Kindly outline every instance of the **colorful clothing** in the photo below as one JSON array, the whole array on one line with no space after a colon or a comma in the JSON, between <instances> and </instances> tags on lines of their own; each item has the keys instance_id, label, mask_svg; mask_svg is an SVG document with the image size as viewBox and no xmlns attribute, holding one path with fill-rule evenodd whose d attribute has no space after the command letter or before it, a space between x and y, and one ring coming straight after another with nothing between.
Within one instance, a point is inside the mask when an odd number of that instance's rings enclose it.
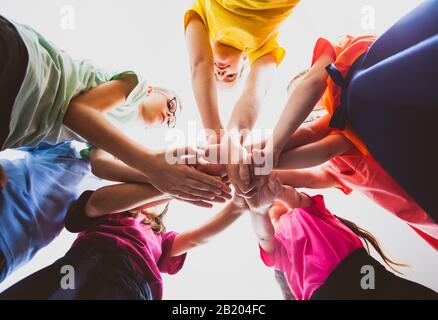
<instances>
[{"instance_id":1,"label":"colorful clothing","mask_svg":"<svg viewBox=\"0 0 438 320\"><path fill-rule=\"evenodd\" d=\"M80 245L73 247L61 258L49 266L27 277L0 294L0 300L153 300L151 289L145 277L134 268L126 253L120 249L84 241ZM65 281L66 274L71 274L74 269L74 278ZM62 284L69 285L67 290Z\"/></svg>"},{"instance_id":2,"label":"colorful clothing","mask_svg":"<svg viewBox=\"0 0 438 320\"><path fill-rule=\"evenodd\" d=\"M266 265L284 273L294 296L298 300L308 300L318 288L322 286L334 269L350 254L363 247L361 240L347 227L331 214L326 207L322 196L312 197L314 204L308 208L296 209L281 216L275 235L275 251L271 255L260 248L261 258Z\"/></svg>"},{"instance_id":3,"label":"colorful clothing","mask_svg":"<svg viewBox=\"0 0 438 320\"><path fill-rule=\"evenodd\" d=\"M438 68L438 0L428 0L422 2L418 7L401 19L378 39L371 47L357 71L352 78L347 95L347 104L348 122L366 145L373 157L422 208L438 224L438 201L437 192L438 170L438 154L436 150L436 120L438 116L438 78L436 72Z\"/></svg>"},{"instance_id":4,"label":"colorful clothing","mask_svg":"<svg viewBox=\"0 0 438 320\"><path fill-rule=\"evenodd\" d=\"M94 66L91 62L86 60L76 61L71 58L69 54L53 45L40 34L29 27L18 23L12 22L22 39L27 49L29 57L25 76L12 108L9 127L9 134L1 149L18 147L27 145L33 146L42 141L53 143L70 140L84 141L81 137L64 127L63 120L70 103L73 98L103 83L129 76L138 78L138 85L131 93L124 104L117 109L109 112L111 118L125 122L133 118L132 114L136 115L138 102L146 95L146 84L132 71L128 71L108 73Z\"/></svg>"},{"instance_id":5,"label":"colorful clothing","mask_svg":"<svg viewBox=\"0 0 438 320\"><path fill-rule=\"evenodd\" d=\"M157 234L147 225L142 222L145 217L141 215L137 218L132 217L130 213L121 213L119 214L104 216L99 223L99 224L80 234L72 247L79 245L85 241L103 244L118 249L122 249L127 253L130 260L137 271L144 275L152 291L154 299L162 299L163 289L161 273L176 274L183 266L187 254L176 257L170 257L170 253L174 240L177 235L175 232L169 232L161 235ZM86 192L80 198L87 198L91 196L92 192ZM83 199L79 199L77 203L87 203ZM74 208L75 211L84 210L84 208Z\"/></svg>"},{"instance_id":6,"label":"colorful clothing","mask_svg":"<svg viewBox=\"0 0 438 320\"><path fill-rule=\"evenodd\" d=\"M354 151L331 160L323 169L331 174L340 184L344 186L344 192L347 194L351 192L351 188L360 192L388 211L407 223L411 227L425 240L438 251L438 226L428 215L370 155L364 156L359 151Z\"/></svg>"},{"instance_id":7,"label":"colorful clothing","mask_svg":"<svg viewBox=\"0 0 438 320\"><path fill-rule=\"evenodd\" d=\"M276 60L279 65L285 56L285 50L279 46L278 42L279 30L280 26L289 16L300 0L289 0L283 1L275 0L271 1L253 0L196 0L193 6L185 15L185 29L190 19L190 15L193 11L200 16L208 30L211 41L217 41L231 46L244 52L248 55L250 62L253 63L259 58L269 53L273 54Z\"/></svg>"},{"instance_id":8,"label":"colorful clothing","mask_svg":"<svg viewBox=\"0 0 438 320\"><path fill-rule=\"evenodd\" d=\"M335 58L333 65L340 73L345 78L353 65L360 56L367 52L376 39L375 36L368 35L359 37L345 36L339 43L334 44L323 38L319 38L315 46L312 61L312 65L324 54L328 54ZM341 104L341 87L330 76L327 81L327 87L322 98L322 103L330 115L334 114L336 110ZM348 124L346 130L339 132L352 142L356 147L360 151L364 154L368 154L368 151L364 144L351 127Z\"/></svg>"},{"instance_id":9,"label":"colorful clothing","mask_svg":"<svg viewBox=\"0 0 438 320\"><path fill-rule=\"evenodd\" d=\"M98 186L98 182L91 173L89 163L80 159L79 150L83 148L83 144L68 142L54 146L44 142L33 148L27 147L15 150L9 150L1 153L0 164L8 176L9 181L0 192L0 250L5 257L5 264L0 273L0 281L4 280L8 275L31 259L38 251L52 242L64 228L64 218L69 205L78 198L83 191L94 183Z\"/></svg>"}]
</instances>

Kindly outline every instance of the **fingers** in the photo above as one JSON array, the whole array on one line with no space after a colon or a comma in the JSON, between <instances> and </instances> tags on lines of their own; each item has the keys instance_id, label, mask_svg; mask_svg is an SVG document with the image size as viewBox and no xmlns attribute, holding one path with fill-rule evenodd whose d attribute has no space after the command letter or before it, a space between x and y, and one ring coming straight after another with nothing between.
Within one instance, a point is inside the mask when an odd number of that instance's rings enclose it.
<instances>
[{"instance_id":1,"label":"fingers","mask_svg":"<svg viewBox=\"0 0 438 320\"><path fill-rule=\"evenodd\" d=\"M197 189L193 189L192 187L185 185L182 186L178 188L178 192L179 191L185 194L187 194L193 196L197 198L196 200L202 200L211 201L217 197L218 195L215 194L210 192ZM189 199L192 200L194 199Z\"/></svg>"},{"instance_id":2,"label":"fingers","mask_svg":"<svg viewBox=\"0 0 438 320\"><path fill-rule=\"evenodd\" d=\"M190 201L206 201L210 202L213 198L205 199L199 196L196 196L190 193L186 193L179 190L173 192L173 196L181 200Z\"/></svg>"},{"instance_id":3,"label":"fingers","mask_svg":"<svg viewBox=\"0 0 438 320\"><path fill-rule=\"evenodd\" d=\"M190 170L189 173L189 178L192 180L196 180L197 182L202 184L202 188L208 190L206 191L212 192L218 195L222 194L222 192L231 193L231 189L224 183L222 182L220 178L210 176L206 174L200 172L192 168L187 168ZM196 187L192 185L192 183L187 184L191 187L196 188Z\"/></svg>"}]
</instances>

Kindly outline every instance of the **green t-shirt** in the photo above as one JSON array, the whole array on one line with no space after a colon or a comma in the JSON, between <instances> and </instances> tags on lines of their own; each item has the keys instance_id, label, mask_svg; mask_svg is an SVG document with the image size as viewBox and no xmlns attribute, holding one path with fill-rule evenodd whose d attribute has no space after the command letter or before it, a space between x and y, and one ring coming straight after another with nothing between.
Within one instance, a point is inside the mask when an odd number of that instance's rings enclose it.
<instances>
[{"instance_id":1,"label":"green t-shirt","mask_svg":"<svg viewBox=\"0 0 438 320\"><path fill-rule=\"evenodd\" d=\"M71 100L75 97L103 83L118 79L124 76L135 76L138 80L137 86L131 93L124 104L106 114L107 119L116 125L128 124L137 119L138 113L138 103L146 94L147 83L143 81L132 71L115 72L111 73L103 71L87 60L75 61L71 56L48 41L40 34L27 26L12 22L17 29L27 48L29 55L29 60L25 77L15 101L12 111L9 130L9 135L2 149L24 146L33 146L42 141L53 143L69 140L85 141L63 125L63 119Z\"/></svg>"}]
</instances>

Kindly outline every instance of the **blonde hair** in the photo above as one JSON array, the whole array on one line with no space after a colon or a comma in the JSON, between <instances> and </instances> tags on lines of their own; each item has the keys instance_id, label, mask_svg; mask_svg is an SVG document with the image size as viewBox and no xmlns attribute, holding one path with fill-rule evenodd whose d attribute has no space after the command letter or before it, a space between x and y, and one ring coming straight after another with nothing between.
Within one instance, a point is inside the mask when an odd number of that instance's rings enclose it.
<instances>
[{"instance_id":1,"label":"blonde hair","mask_svg":"<svg viewBox=\"0 0 438 320\"><path fill-rule=\"evenodd\" d=\"M142 223L150 226L153 231L157 234L162 234L166 232L166 227L164 223L164 219L169 209L169 207L170 203L167 203L167 204L163 211L158 215L152 219L150 219L146 217L145 218L142 222ZM134 210L130 212L131 216L135 218L139 217L141 213L137 210L138 211Z\"/></svg>"},{"instance_id":2,"label":"blonde hair","mask_svg":"<svg viewBox=\"0 0 438 320\"><path fill-rule=\"evenodd\" d=\"M182 110L182 100L178 94L173 90L158 86L152 86L152 88L153 90L158 91L166 95L171 97L175 97L178 105L178 108L181 112Z\"/></svg>"}]
</instances>

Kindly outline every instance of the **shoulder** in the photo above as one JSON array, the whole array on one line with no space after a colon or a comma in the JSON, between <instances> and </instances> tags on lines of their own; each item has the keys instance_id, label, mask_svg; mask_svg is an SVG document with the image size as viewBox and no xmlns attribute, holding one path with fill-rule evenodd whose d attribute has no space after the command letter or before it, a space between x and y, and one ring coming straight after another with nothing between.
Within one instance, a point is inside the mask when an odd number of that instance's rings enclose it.
<instances>
[{"instance_id":1,"label":"shoulder","mask_svg":"<svg viewBox=\"0 0 438 320\"><path fill-rule=\"evenodd\" d=\"M184 19L184 30L185 32L187 28L190 23L194 21L199 21L203 23L206 27L208 27L206 14L205 8L205 4L203 0L196 0L190 8L185 12Z\"/></svg>"}]
</instances>

